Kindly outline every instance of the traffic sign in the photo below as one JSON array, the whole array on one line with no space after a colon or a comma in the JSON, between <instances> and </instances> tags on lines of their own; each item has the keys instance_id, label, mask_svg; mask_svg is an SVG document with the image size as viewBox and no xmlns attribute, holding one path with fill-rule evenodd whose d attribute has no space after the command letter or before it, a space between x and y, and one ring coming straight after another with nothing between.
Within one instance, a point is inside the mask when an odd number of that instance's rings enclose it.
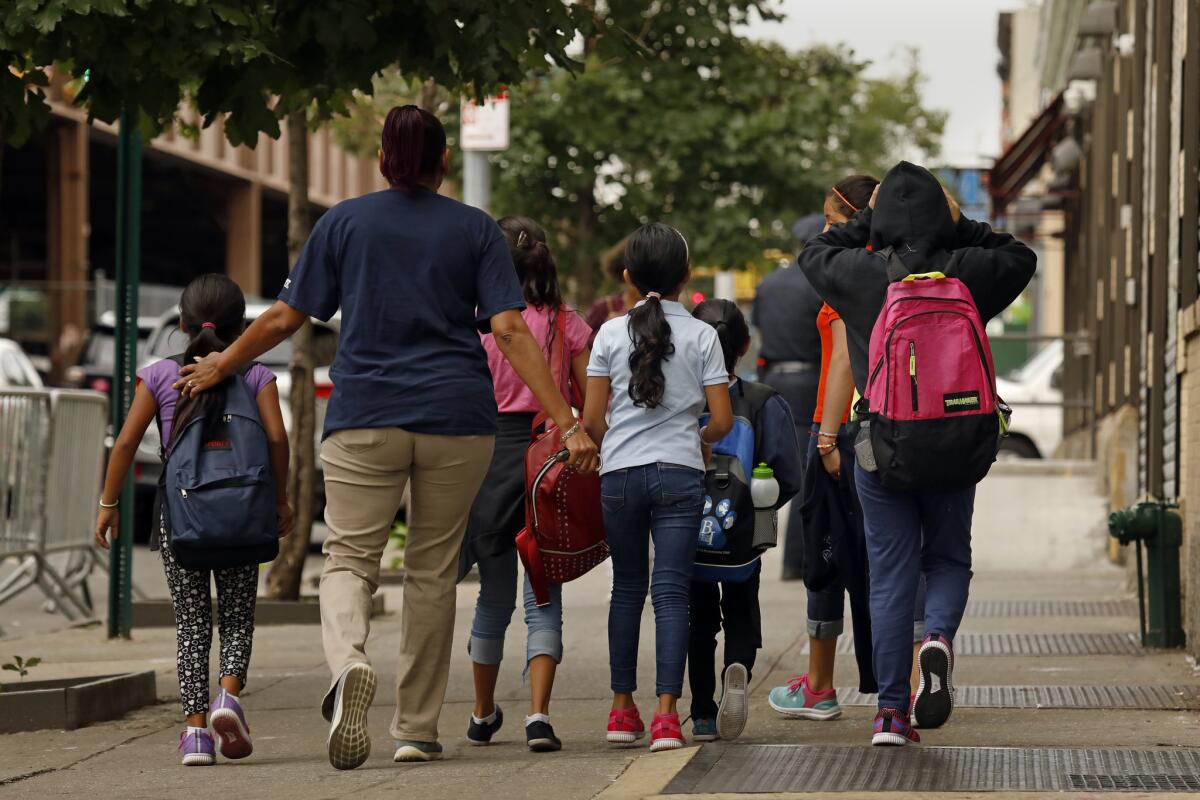
<instances>
[{"instance_id":1,"label":"traffic sign","mask_svg":"<svg viewBox=\"0 0 1200 800\"><path fill-rule=\"evenodd\" d=\"M465 151L498 151L507 149L509 145L509 103L506 93L496 96L487 97L483 103L479 104L468 98L463 99L461 105L461 149Z\"/></svg>"}]
</instances>

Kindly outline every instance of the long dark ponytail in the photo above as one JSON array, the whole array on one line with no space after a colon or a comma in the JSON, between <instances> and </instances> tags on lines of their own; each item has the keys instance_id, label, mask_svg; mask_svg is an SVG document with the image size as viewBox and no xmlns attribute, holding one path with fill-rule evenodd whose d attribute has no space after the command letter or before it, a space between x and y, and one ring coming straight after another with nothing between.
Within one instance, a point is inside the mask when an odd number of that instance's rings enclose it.
<instances>
[{"instance_id":1,"label":"long dark ponytail","mask_svg":"<svg viewBox=\"0 0 1200 800\"><path fill-rule=\"evenodd\" d=\"M208 273L195 278L184 290L180 299L181 328L188 335L189 340L183 356L184 364L189 364L211 353L222 351L240 335L244 327L245 307L244 295L238 285L225 275L217 273ZM172 427L171 443L190 420L200 416L206 417L206 426L211 426L222 405L221 391L215 390L179 399Z\"/></svg>"},{"instance_id":2,"label":"long dark ponytail","mask_svg":"<svg viewBox=\"0 0 1200 800\"><path fill-rule=\"evenodd\" d=\"M687 244L681 233L671 226L661 223L649 223L637 229L627 240L624 255L630 281L647 300L629 312L628 329L634 347L629 359L631 374L629 394L635 405L653 409L661 405L665 392L665 379L661 364L675 353L675 347L671 339L671 329L662 307L662 296L671 294L680 289L688 274L689 256Z\"/></svg>"},{"instance_id":3,"label":"long dark ponytail","mask_svg":"<svg viewBox=\"0 0 1200 800\"><path fill-rule=\"evenodd\" d=\"M738 360L750 339L749 327L743 314L734 302L724 299L713 299L704 301L695 307L693 311L694 317L714 327L717 332L727 372L732 375Z\"/></svg>"},{"instance_id":4,"label":"long dark ponytail","mask_svg":"<svg viewBox=\"0 0 1200 800\"><path fill-rule=\"evenodd\" d=\"M530 218L521 216L506 216L497 222L504 235L521 283L525 302L539 309L547 307L555 312L563 303L555 262L548 246L543 228Z\"/></svg>"}]
</instances>

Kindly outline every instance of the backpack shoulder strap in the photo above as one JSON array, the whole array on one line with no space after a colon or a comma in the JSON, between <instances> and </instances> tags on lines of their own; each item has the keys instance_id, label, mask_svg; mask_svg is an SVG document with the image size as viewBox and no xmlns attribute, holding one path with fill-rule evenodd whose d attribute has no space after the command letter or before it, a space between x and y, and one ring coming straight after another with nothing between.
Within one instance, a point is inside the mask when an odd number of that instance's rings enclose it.
<instances>
[{"instance_id":1,"label":"backpack shoulder strap","mask_svg":"<svg viewBox=\"0 0 1200 800\"><path fill-rule=\"evenodd\" d=\"M740 381L742 387L741 398L737 398L743 402L737 404L743 406L744 414L752 423L757 424L757 419L762 409L770 399L778 393L767 384L755 382Z\"/></svg>"}]
</instances>

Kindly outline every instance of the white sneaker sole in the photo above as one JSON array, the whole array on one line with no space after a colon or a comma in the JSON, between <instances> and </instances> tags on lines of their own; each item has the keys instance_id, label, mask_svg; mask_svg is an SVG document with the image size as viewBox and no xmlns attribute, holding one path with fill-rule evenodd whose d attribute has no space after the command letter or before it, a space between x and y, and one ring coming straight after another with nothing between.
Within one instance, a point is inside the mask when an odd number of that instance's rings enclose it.
<instances>
[{"instance_id":1,"label":"white sneaker sole","mask_svg":"<svg viewBox=\"0 0 1200 800\"><path fill-rule=\"evenodd\" d=\"M872 746L906 746L911 745L915 746L920 744L910 740L902 734L886 732L888 733L877 733L873 735Z\"/></svg>"},{"instance_id":2,"label":"white sneaker sole","mask_svg":"<svg viewBox=\"0 0 1200 800\"><path fill-rule=\"evenodd\" d=\"M634 732L608 732L606 735L606 741L611 744L631 744L645 737L645 732L632 733Z\"/></svg>"},{"instance_id":3,"label":"white sneaker sole","mask_svg":"<svg viewBox=\"0 0 1200 800\"><path fill-rule=\"evenodd\" d=\"M780 706L768 699L769 704L772 709L778 713L788 718L807 719L822 721L826 721L835 719L841 716L843 712L840 706L836 708L828 710L820 710L808 708L789 708Z\"/></svg>"},{"instance_id":4,"label":"white sneaker sole","mask_svg":"<svg viewBox=\"0 0 1200 800\"><path fill-rule=\"evenodd\" d=\"M716 720L717 734L723 740L734 740L743 732L747 719L747 708L746 695L748 676L746 669L742 664L733 663L725 671L723 693Z\"/></svg>"},{"instance_id":5,"label":"white sneaker sole","mask_svg":"<svg viewBox=\"0 0 1200 800\"><path fill-rule=\"evenodd\" d=\"M366 761L371 751L371 743L367 725L367 712L375 696L377 681L375 672L368 664L353 664L344 672L335 695L333 715L327 742L328 759L334 768L344 770L356 768Z\"/></svg>"},{"instance_id":6,"label":"white sneaker sole","mask_svg":"<svg viewBox=\"0 0 1200 800\"><path fill-rule=\"evenodd\" d=\"M440 752L427 752L412 746L402 746L395 751L393 758L394 763L421 763L442 760L444 754Z\"/></svg>"},{"instance_id":7,"label":"white sneaker sole","mask_svg":"<svg viewBox=\"0 0 1200 800\"><path fill-rule=\"evenodd\" d=\"M692 740L696 742L706 742L715 741L721 738L716 734L693 734Z\"/></svg>"},{"instance_id":8,"label":"white sneaker sole","mask_svg":"<svg viewBox=\"0 0 1200 800\"><path fill-rule=\"evenodd\" d=\"M185 755L182 759L182 765L187 766L209 766L215 763L215 757L207 754L199 753Z\"/></svg>"},{"instance_id":9,"label":"white sneaker sole","mask_svg":"<svg viewBox=\"0 0 1200 800\"><path fill-rule=\"evenodd\" d=\"M233 709L222 708L213 713L210 718L210 725L218 742L221 755L226 759L235 760L245 758L252 754L253 746L248 729L244 726Z\"/></svg>"},{"instance_id":10,"label":"white sneaker sole","mask_svg":"<svg viewBox=\"0 0 1200 800\"><path fill-rule=\"evenodd\" d=\"M661 738L654 741L649 748L651 752L657 752L678 749L685 747L685 743L682 739L668 738Z\"/></svg>"}]
</instances>

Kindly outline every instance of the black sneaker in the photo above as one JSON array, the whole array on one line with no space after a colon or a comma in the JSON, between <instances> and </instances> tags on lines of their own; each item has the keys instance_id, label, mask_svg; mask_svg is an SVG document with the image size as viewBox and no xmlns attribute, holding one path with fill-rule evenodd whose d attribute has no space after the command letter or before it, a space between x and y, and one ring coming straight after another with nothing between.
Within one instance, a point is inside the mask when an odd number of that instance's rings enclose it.
<instances>
[{"instance_id":1,"label":"black sneaker","mask_svg":"<svg viewBox=\"0 0 1200 800\"><path fill-rule=\"evenodd\" d=\"M467 735L467 739L470 744L480 746L489 744L494 735L499 731L503 723L503 713L498 704L495 708L495 719L490 723L477 722L473 714L471 715Z\"/></svg>"},{"instance_id":2,"label":"black sneaker","mask_svg":"<svg viewBox=\"0 0 1200 800\"><path fill-rule=\"evenodd\" d=\"M561 750L562 744L549 723L538 720L526 724L527 743L530 750L534 752L548 752Z\"/></svg>"},{"instance_id":3,"label":"black sneaker","mask_svg":"<svg viewBox=\"0 0 1200 800\"><path fill-rule=\"evenodd\" d=\"M912 704L912 716L917 726L923 729L937 728L946 723L953 711L954 699L953 671L954 661L952 645L944 636L934 634L926 637L919 651L918 664L920 675L919 687Z\"/></svg>"}]
</instances>

